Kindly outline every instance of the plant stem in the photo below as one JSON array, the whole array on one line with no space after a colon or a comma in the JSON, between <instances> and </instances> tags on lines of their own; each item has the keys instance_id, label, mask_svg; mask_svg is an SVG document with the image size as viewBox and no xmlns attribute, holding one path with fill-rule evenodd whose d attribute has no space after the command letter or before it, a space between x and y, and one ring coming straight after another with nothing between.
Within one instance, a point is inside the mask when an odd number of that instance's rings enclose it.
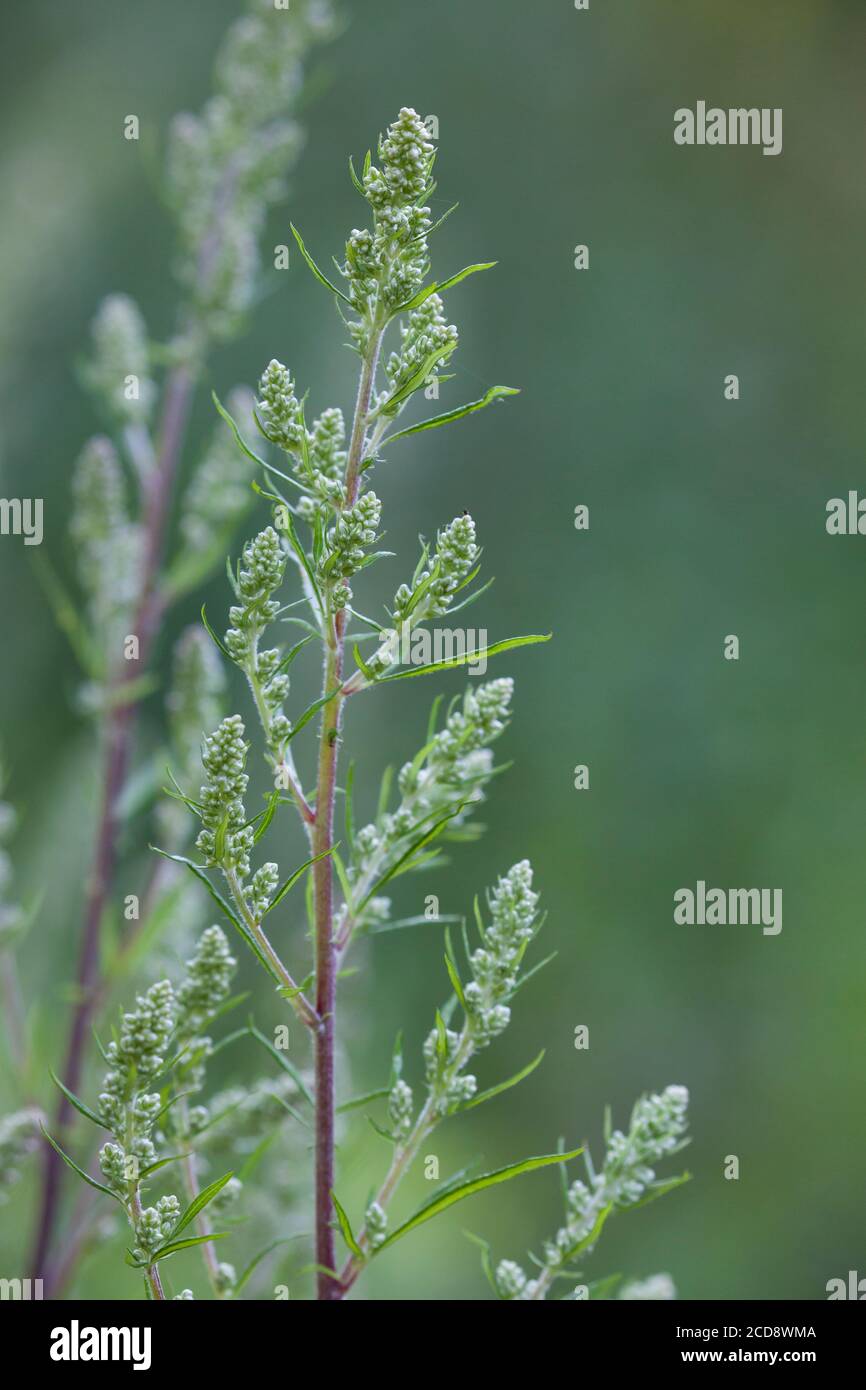
<instances>
[{"instance_id":1,"label":"plant stem","mask_svg":"<svg viewBox=\"0 0 866 1390\"><path fill-rule=\"evenodd\" d=\"M235 869L223 870L234 902L242 916L248 930L285 989L292 991L291 1003L302 1022L312 1028L318 1028L319 1020L315 1010L297 984L271 943L261 926L249 909Z\"/></svg>"},{"instance_id":2,"label":"plant stem","mask_svg":"<svg viewBox=\"0 0 866 1390\"><path fill-rule=\"evenodd\" d=\"M137 720L136 702L113 699L146 668L162 608L158 576L173 485L183 445L195 378L193 368L184 359L172 372L166 385L157 465L148 477L144 491L145 519L145 545L138 601L132 630L139 638L139 661L115 663L108 690L110 706L106 721L102 801L94 858L89 881L76 980L76 1001L61 1077L69 1090L78 1091L99 985L100 930L117 866L117 805L125 785ZM56 1150L44 1144L41 1196L31 1266L33 1277L43 1277L50 1254L58 1212L64 1168ZM61 1140L73 1110L64 1095L60 1095L54 1121L54 1133Z\"/></svg>"},{"instance_id":3,"label":"plant stem","mask_svg":"<svg viewBox=\"0 0 866 1390\"><path fill-rule=\"evenodd\" d=\"M344 608L333 617L326 597L322 619L326 651L323 678L323 695L337 688L337 694L322 708L313 845L313 854L324 856L314 866L316 1009L319 1019L316 1035L315 1060L316 1133L315 1150L315 1214L317 1278L317 1296L320 1301L338 1301L343 1294L337 1279L324 1271L335 1269L335 1248L332 1195L335 1179L335 1038L338 959L334 933L334 868L332 862L334 810L338 748L342 710L343 649L346 613ZM384 327L375 319L364 354L346 463L344 508L351 508L357 499L366 444L368 419Z\"/></svg>"},{"instance_id":4,"label":"plant stem","mask_svg":"<svg viewBox=\"0 0 866 1390\"><path fill-rule=\"evenodd\" d=\"M152 1298L157 1301L165 1301L165 1295L157 1264L147 1265L145 1272L145 1277ZM134 1231L142 1215L142 1208L140 1194L136 1182L131 1201L131 1214L133 1229Z\"/></svg>"},{"instance_id":5,"label":"plant stem","mask_svg":"<svg viewBox=\"0 0 866 1390\"><path fill-rule=\"evenodd\" d=\"M212 1241L205 1241L200 1247L205 1269L215 1297L221 1299L219 1272L219 1261ZM183 1160L184 1184L188 1201L192 1202L199 1194L200 1189L197 1170L196 1157L193 1151L187 1151ZM178 1103L178 1117L183 1133L185 1147L190 1143L190 1132L188 1100L184 1096ZM212 1232L206 1212L201 1212L196 1219L196 1226L199 1234L205 1236Z\"/></svg>"},{"instance_id":6,"label":"plant stem","mask_svg":"<svg viewBox=\"0 0 866 1390\"><path fill-rule=\"evenodd\" d=\"M438 1123L438 1104L442 1097L438 1091L431 1091L409 1135L403 1144L397 1147L387 1174L374 1200L385 1211L404 1175L416 1156L421 1143ZM364 1268L370 1254L367 1230L363 1227L357 1237L357 1242L362 1251L364 1259L352 1254L345 1263L339 1278L341 1296L348 1292ZM456 1075L466 1063L474 1050L473 1038L466 1026L462 1033L449 1070L449 1075Z\"/></svg>"}]
</instances>

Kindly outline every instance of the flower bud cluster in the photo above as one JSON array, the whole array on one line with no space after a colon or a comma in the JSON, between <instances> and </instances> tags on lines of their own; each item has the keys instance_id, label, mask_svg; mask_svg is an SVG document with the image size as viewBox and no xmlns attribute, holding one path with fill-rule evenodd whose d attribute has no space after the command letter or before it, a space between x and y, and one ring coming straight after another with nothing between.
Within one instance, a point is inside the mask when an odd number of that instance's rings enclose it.
<instances>
[{"instance_id":1,"label":"flower bud cluster","mask_svg":"<svg viewBox=\"0 0 866 1390\"><path fill-rule=\"evenodd\" d=\"M283 656L277 647L260 652L259 643L265 631L278 615L281 605L273 596L282 584L287 557L276 531L270 525L244 546L237 582L238 603L231 607L229 615L232 625L225 634L224 640L227 651L245 674L254 693L272 758L278 763L292 727L282 708L289 690L289 677L282 668Z\"/></svg>"},{"instance_id":2,"label":"flower bud cluster","mask_svg":"<svg viewBox=\"0 0 866 1390\"><path fill-rule=\"evenodd\" d=\"M500 1264L496 1273L497 1286L503 1298L537 1299L546 1289L552 1274L567 1265L577 1249L587 1250L586 1243L606 1211L633 1206L644 1198L655 1180L654 1163L678 1151L686 1143L688 1092L684 1086L670 1085L661 1093L643 1097L634 1105L628 1132L614 1131L609 1138L603 1166L597 1174L590 1169L589 1183L578 1180L571 1184L566 1195L566 1220L553 1239L546 1242L544 1248L544 1269L538 1280L528 1279L520 1268L508 1260Z\"/></svg>"},{"instance_id":3,"label":"flower bud cluster","mask_svg":"<svg viewBox=\"0 0 866 1390\"><path fill-rule=\"evenodd\" d=\"M381 503L374 492L369 491L361 495L353 507L339 513L334 527L327 533L325 554L321 567L322 577L347 580L363 566L365 559L365 548L376 542L381 515Z\"/></svg>"},{"instance_id":4,"label":"flower bud cluster","mask_svg":"<svg viewBox=\"0 0 866 1390\"><path fill-rule=\"evenodd\" d=\"M245 727L239 715L233 715L224 719L213 733L205 738L202 761L206 777L200 792L202 829L195 843L209 865L217 865L225 870L234 870L242 880L248 875L250 866L249 856L254 840L254 828L248 825L244 799L249 779L244 770L246 757Z\"/></svg>"},{"instance_id":5,"label":"flower bud cluster","mask_svg":"<svg viewBox=\"0 0 866 1390\"><path fill-rule=\"evenodd\" d=\"M353 229L347 242L343 273L348 283L348 297L359 318L349 326L357 345L362 349L378 317L392 315L416 293L428 270L427 235L431 226L430 209L423 203L429 193L435 149L423 120L412 108L403 108L378 144L377 163L369 165L362 177L363 193L373 211L373 229Z\"/></svg>"},{"instance_id":6,"label":"flower bud cluster","mask_svg":"<svg viewBox=\"0 0 866 1390\"><path fill-rule=\"evenodd\" d=\"M103 653L106 667L121 661L121 645L138 595L143 543L141 528L129 518L123 472L114 447L106 437L95 437L86 444L76 464L73 478L71 532L76 551L80 583L86 597L91 627L96 644Z\"/></svg>"},{"instance_id":7,"label":"flower bud cluster","mask_svg":"<svg viewBox=\"0 0 866 1390\"><path fill-rule=\"evenodd\" d=\"M174 774L180 788L194 788L198 779L203 733L219 721L226 677L213 643L202 627L192 626L183 633L174 648L172 681L166 704ZM158 809L160 825L171 846L179 847L185 842L190 816L185 804L166 797Z\"/></svg>"},{"instance_id":8,"label":"flower bud cluster","mask_svg":"<svg viewBox=\"0 0 866 1390\"><path fill-rule=\"evenodd\" d=\"M362 828L356 836L354 861L350 872L355 883L369 881L399 852L405 851L405 839L422 824L432 824L437 812L457 811L452 822L457 827L483 798L483 789L494 773L491 744L506 730L514 682L511 678L501 678L467 690L460 708L450 712L442 729L435 734L423 756L405 764L397 778L401 799L397 809Z\"/></svg>"},{"instance_id":9,"label":"flower bud cluster","mask_svg":"<svg viewBox=\"0 0 866 1390\"><path fill-rule=\"evenodd\" d=\"M7 1190L20 1179L20 1164L39 1147L42 1118L41 1112L35 1108L26 1108L0 1117L0 1205L8 1200Z\"/></svg>"},{"instance_id":10,"label":"flower bud cluster","mask_svg":"<svg viewBox=\"0 0 866 1390\"><path fill-rule=\"evenodd\" d=\"M475 520L467 513L463 513L437 534L437 549L432 559L414 577L412 585L402 584L394 597L392 620L396 630L403 630L405 625L416 626L423 621L446 614L456 593L473 569L481 553L476 541ZM375 655L371 662L375 667L377 663Z\"/></svg>"},{"instance_id":11,"label":"flower bud cluster","mask_svg":"<svg viewBox=\"0 0 866 1390\"><path fill-rule=\"evenodd\" d=\"M248 11L230 28L216 61L215 93L199 115L184 113L172 123L169 152L169 194L181 232L177 274L190 289L202 328L217 339L234 333L254 300L259 271L258 239L267 209L285 194L285 175L296 159L302 145L300 129L288 116L303 86L302 60L314 44L330 36L335 26L329 0L292 0L291 7L277 6L273 0L249 0Z\"/></svg>"},{"instance_id":12,"label":"flower bud cluster","mask_svg":"<svg viewBox=\"0 0 866 1390\"><path fill-rule=\"evenodd\" d=\"M400 346L390 354L385 366L391 392L411 379L427 364L424 380L427 384L437 377L437 367L445 363L457 347L459 339L457 327L447 322L441 297L433 293L416 308L410 311L400 329ZM382 410L385 415L396 415L402 407L399 403Z\"/></svg>"},{"instance_id":13,"label":"flower bud cluster","mask_svg":"<svg viewBox=\"0 0 866 1390\"><path fill-rule=\"evenodd\" d=\"M506 1002L515 989L520 965L527 946L535 934L538 896L532 889L532 869L529 861L523 860L513 866L498 882L488 899L492 920L484 930L483 943L470 957L473 980L464 987L465 1007L475 1047L485 1046L509 1025L511 1014Z\"/></svg>"},{"instance_id":14,"label":"flower bud cluster","mask_svg":"<svg viewBox=\"0 0 866 1390\"><path fill-rule=\"evenodd\" d=\"M156 397L156 386L150 375L148 338L143 318L135 301L125 294L112 294L102 301L92 324L93 356L84 369L86 383L101 402L113 420L122 425L146 424L151 417Z\"/></svg>"}]
</instances>

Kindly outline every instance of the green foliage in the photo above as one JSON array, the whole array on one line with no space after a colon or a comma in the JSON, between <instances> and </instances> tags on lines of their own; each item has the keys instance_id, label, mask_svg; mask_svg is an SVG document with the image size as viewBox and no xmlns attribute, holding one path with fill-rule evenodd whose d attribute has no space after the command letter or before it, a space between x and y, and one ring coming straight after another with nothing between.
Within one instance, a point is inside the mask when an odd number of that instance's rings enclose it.
<instances>
[{"instance_id":1,"label":"green foliage","mask_svg":"<svg viewBox=\"0 0 866 1390\"><path fill-rule=\"evenodd\" d=\"M446 930L444 965L451 995L434 1016L414 1083L405 1075L399 1039L386 1083L337 1107L331 1078L338 1063L339 998L348 955L358 937L409 923L455 921L452 914L394 920L384 889L404 875L441 866L443 845L470 842L482 830L473 817L498 771L491 751L511 718L512 678L470 684L443 712L436 701L422 745L395 777L384 772L375 819L357 827L353 768L347 773L343 853L333 838L339 767L355 697L384 683L448 671L549 640L550 633L506 638L430 662L406 657L406 640L483 598L481 546L468 511L434 526L380 624L354 605L371 567L392 558L381 546L385 505L370 483L389 443L453 423L519 394L514 387L492 386L475 400L397 428L419 391L438 399L460 339L443 297L496 262L477 263L441 280L431 278L430 238L435 148L422 117L405 107L352 177L369 225L350 232L336 282L324 274L292 225L303 262L337 303L360 363L354 407L331 404L314 417L300 375L274 357L262 369L255 397L241 389L217 408L217 430L182 499L179 552L158 565L166 503L157 489L165 438L150 430L160 395L170 423L173 393L187 390L211 344L237 331L254 300L257 234L298 136L278 113L298 87L298 57L330 24L322 6L301 3L290 22L255 0L246 19L233 28L217 63L216 94L199 117L179 117L170 140L170 195L179 226L178 273L188 295L183 327L166 350L155 351L136 305L116 295L98 313L86 379L116 435L87 444L76 475L74 526L88 619L70 628L98 693L90 703L101 718L143 693L122 668L121 635L139 625L148 631L168 605L192 591L225 559L229 597L226 619L180 639L168 703L169 796L156 815L165 844L147 914L182 949L172 920L181 865L199 909L212 900L268 975L276 1017L300 1024L312 1044L314 1076L286 1057L286 1042L253 1019L214 1042L209 1031L239 1000L229 995L236 962L218 925L205 930L179 981L173 968L136 998L103 1051L108 1071L94 1106L55 1077L67 1106L111 1135L97 1154L102 1183L71 1159L56 1136L49 1142L81 1179L121 1203L133 1235L127 1262L144 1272L147 1297L164 1298L161 1262L198 1247L214 1298L238 1297L281 1235L237 1272L213 1254L213 1242L235 1238L230 1204L255 1186L269 1155L315 1131L315 1264L320 1298L346 1297L373 1256L470 1196L576 1157L581 1149L528 1158L476 1175L456 1174L411 1216L394 1218L394 1196L436 1126L509 1091L541 1065L543 1051L514 1075L480 1090L473 1066L510 1024L515 994L545 962L526 970L525 958L542 924L529 861L515 862L475 907L476 941L462 924L462 959ZM569 1188L567 1223L545 1251L545 1274L533 1282L506 1262L495 1271L485 1248L485 1270L497 1297L539 1297L597 1237L611 1212L660 1192L648 1167L684 1129L683 1099L673 1088L636 1108L628 1137L611 1136L603 1173L587 1189ZM368 1120L390 1147L390 1158L355 1227L333 1189L336 1110L347 1127ZM267 1081L203 1102L212 1056L236 1045L267 1069ZM277 837L285 854L285 806L294 807L308 850L287 876L266 853ZM260 753L272 782L260 810L250 803L249 753ZM233 556L232 531L258 497L270 511ZM224 712L227 666L236 667L250 713ZM297 700L295 674L313 661L323 669L319 696ZM309 944L298 926L300 895L287 895L305 877ZM186 1194L149 1195L170 1173L181 1176ZM122 356L136 389L119 393L116 373ZM335 1229L349 1251L341 1269L336 1267ZM162 356L173 373L161 390L156 368ZM301 625L302 640L284 641L284 628ZM264 441L259 453L247 443L256 429Z\"/></svg>"}]
</instances>

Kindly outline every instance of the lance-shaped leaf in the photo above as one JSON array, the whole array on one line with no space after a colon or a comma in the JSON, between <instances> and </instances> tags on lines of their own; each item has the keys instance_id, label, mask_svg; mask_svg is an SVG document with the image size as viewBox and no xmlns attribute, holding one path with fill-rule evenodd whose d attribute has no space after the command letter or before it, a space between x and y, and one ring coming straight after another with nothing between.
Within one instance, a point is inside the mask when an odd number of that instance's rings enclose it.
<instances>
[{"instance_id":1,"label":"lance-shaped leaf","mask_svg":"<svg viewBox=\"0 0 866 1390\"><path fill-rule=\"evenodd\" d=\"M395 673L379 677L376 684L430 674L441 670L452 669L484 659L518 647L550 641L552 633L546 634L533 634L506 639L482 648L438 661L414 667L409 667Z\"/></svg>"},{"instance_id":2,"label":"lance-shaped leaf","mask_svg":"<svg viewBox=\"0 0 866 1390\"><path fill-rule=\"evenodd\" d=\"M103 679L103 661L83 619L48 561L40 554L31 554L30 558L58 626L65 635L82 669L94 680Z\"/></svg>"},{"instance_id":3,"label":"lance-shaped leaf","mask_svg":"<svg viewBox=\"0 0 866 1390\"><path fill-rule=\"evenodd\" d=\"M418 307L434 294L442 293L456 285L471 275L494 267L498 262L478 263L470 265L443 281L433 283L420 289L416 294L395 309L392 316L395 316Z\"/></svg>"},{"instance_id":4,"label":"lance-shaped leaf","mask_svg":"<svg viewBox=\"0 0 866 1390\"><path fill-rule=\"evenodd\" d=\"M291 1243L292 1240L302 1238L303 1237L285 1237L277 1239L260 1251L252 1258L235 1283L232 1291L235 1298L247 1283L261 1262L279 1246Z\"/></svg>"},{"instance_id":5,"label":"lance-shaped leaf","mask_svg":"<svg viewBox=\"0 0 866 1390\"><path fill-rule=\"evenodd\" d=\"M303 569L311 586L311 590L321 610L322 606L322 599L316 576L297 532L291 510L285 507L281 515L281 520L284 524L286 534L299 563Z\"/></svg>"},{"instance_id":6,"label":"lance-shaped leaf","mask_svg":"<svg viewBox=\"0 0 866 1390\"><path fill-rule=\"evenodd\" d=\"M519 389L500 385L491 386L481 398L405 428L381 440L380 449L402 438L452 423L468 415L485 408L494 401L506 397L519 394Z\"/></svg>"},{"instance_id":7,"label":"lance-shaped leaf","mask_svg":"<svg viewBox=\"0 0 866 1390\"><path fill-rule=\"evenodd\" d=\"M317 280L339 298L348 304L350 308L354 308L349 298L326 277L310 255L298 230L291 222L290 226L303 258Z\"/></svg>"},{"instance_id":8,"label":"lance-shaped leaf","mask_svg":"<svg viewBox=\"0 0 866 1390\"><path fill-rule=\"evenodd\" d=\"M301 1094L310 1105L314 1105L314 1098L297 1069L290 1063L282 1051L278 1050L262 1032L250 1021L249 1034L265 1048L281 1068L290 1076L297 1086Z\"/></svg>"},{"instance_id":9,"label":"lance-shaped leaf","mask_svg":"<svg viewBox=\"0 0 866 1390\"><path fill-rule=\"evenodd\" d=\"M355 914L360 913L370 900L377 895L388 881L408 870L417 853L442 833L453 819L464 809L465 803L461 802L427 828L420 837L413 842L393 864L386 868L355 908ZM431 818L429 816L420 822L418 828Z\"/></svg>"},{"instance_id":10,"label":"lance-shaped leaf","mask_svg":"<svg viewBox=\"0 0 866 1390\"><path fill-rule=\"evenodd\" d=\"M206 607L203 603L201 610L201 619L206 631L223 655L230 661L234 660L222 641L216 633L209 621L206 612Z\"/></svg>"},{"instance_id":11,"label":"lance-shaped leaf","mask_svg":"<svg viewBox=\"0 0 866 1390\"><path fill-rule=\"evenodd\" d=\"M396 408L427 383L431 372L438 365L446 362L457 346L457 340L452 340L441 347L431 351L416 370L404 381L398 384L388 397L370 413L368 419L373 420L384 414L396 413Z\"/></svg>"},{"instance_id":12,"label":"lance-shaped leaf","mask_svg":"<svg viewBox=\"0 0 866 1390\"><path fill-rule=\"evenodd\" d=\"M244 454L252 461L258 464L268 471L271 467L267 461L253 451L246 443L241 435L239 427L229 412L222 404L215 391L211 391L211 396L218 413L229 426L237 443Z\"/></svg>"},{"instance_id":13,"label":"lance-shaped leaf","mask_svg":"<svg viewBox=\"0 0 866 1390\"><path fill-rule=\"evenodd\" d=\"M231 1179L235 1174L230 1171L201 1190L198 1194L188 1205L173 1228L166 1246L173 1245L183 1230L187 1228ZM160 1259L166 1247L161 1247L156 1256Z\"/></svg>"},{"instance_id":14,"label":"lance-shaped leaf","mask_svg":"<svg viewBox=\"0 0 866 1390\"><path fill-rule=\"evenodd\" d=\"M72 1106L81 1114L99 1127L110 1130L110 1126L93 1110L82 1101L59 1079L52 1069L50 1074L54 1082Z\"/></svg>"},{"instance_id":15,"label":"lance-shaped leaf","mask_svg":"<svg viewBox=\"0 0 866 1390\"><path fill-rule=\"evenodd\" d=\"M335 1193L331 1190L331 1198L333 1203L344 1240L351 1253L358 1258L363 1259L363 1253L355 1238L348 1218Z\"/></svg>"},{"instance_id":16,"label":"lance-shaped leaf","mask_svg":"<svg viewBox=\"0 0 866 1390\"><path fill-rule=\"evenodd\" d=\"M108 1187L94 1179L75 1163L52 1137L45 1128L41 1126L44 1137L66 1165L90 1186L117 1201L123 1206L122 1198Z\"/></svg>"},{"instance_id":17,"label":"lance-shaped leaf","mask_svg":"<svg viewBox=\"0 0 866 1390\"><path fill-rule=\"evenodd\" d=\"M310 867L320 860L335 852L339 846L335 845L316 856L311 857L289 876L280 887L263 915L267 915L279 904L295 884Z\"/></svg>"},{"instance_id":18,"label":"lance-shaped leaf","mask_svg":"<svg viewBox=\"0 0 866 1390\"><path fill-rule=\"evenodd\" d=\"M246 944L269 975L279 985L283 984L280 977L247 928L201 867L185 857L165 851L156 846L149 846L157 853L164 857L187 867L192 874L202 882L226 918L244 940Z\"/></svg>"},{"instance_id":19,"label":"lance-shaped leaf","mask_svg":"<svg viewBox=\"0 0 866 1390\"><path fill-rule=\"evenodd\" d=\"M566 1153L559 1153L532 1157L470 1180L441 1194L420 1208L414 1215L388 1235L374 1253L379 1252L450 1207L474 1194L538 1169L572 1160L581 1153L582 1148Z\"/></svg>"},{"instance_id":20,"label":"lance-shaped leaf","mask_svg":"<svg viewBox=\"0 0 866 1390\"><path fill-rule=\"evenodd\" d=\"M542 1049L534 1060L510 1078L492 1087L477 1095L460 1107L461 1112L478 1106L510 1089L527 1077L539 1066L545 1055L546 1050Z\"/></svg>"}]
</instances>

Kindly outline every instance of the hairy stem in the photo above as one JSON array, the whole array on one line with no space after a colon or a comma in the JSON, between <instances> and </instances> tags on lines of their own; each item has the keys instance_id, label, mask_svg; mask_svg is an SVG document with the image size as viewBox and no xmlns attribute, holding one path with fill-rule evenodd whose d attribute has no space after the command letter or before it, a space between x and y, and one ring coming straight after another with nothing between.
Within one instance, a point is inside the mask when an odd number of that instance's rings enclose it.
<instances>
[{"instance_id":1,"label":"hairy stem","mask_svg":"<svg viewBox=\"0 0 866 1390\"><path fill-rule=\"evenodd\" d=\"M316 1008L319 1017L315 1053L316 1110L315 1197L316 1260L321 1269L317 1277L317 1296L320 1301L337 1301L342 1295L338 1279L324 1271L336 1268L332 1196L335 1178L335 1039L338 954L334 936L334 869L331 858L338 749L343 700L340 691L324 706L321 720L313 853L324 856L313 866L315 922ZM346 465L344 507L351 508L357 498L367 438L367 426L383 329L376 323L364 352ZM339 687L343 678L343 647L346 612L344 608L333 618L328 604L322 620L326 652L323 677L323 695Z\"/></svg>"}]
</instances>

